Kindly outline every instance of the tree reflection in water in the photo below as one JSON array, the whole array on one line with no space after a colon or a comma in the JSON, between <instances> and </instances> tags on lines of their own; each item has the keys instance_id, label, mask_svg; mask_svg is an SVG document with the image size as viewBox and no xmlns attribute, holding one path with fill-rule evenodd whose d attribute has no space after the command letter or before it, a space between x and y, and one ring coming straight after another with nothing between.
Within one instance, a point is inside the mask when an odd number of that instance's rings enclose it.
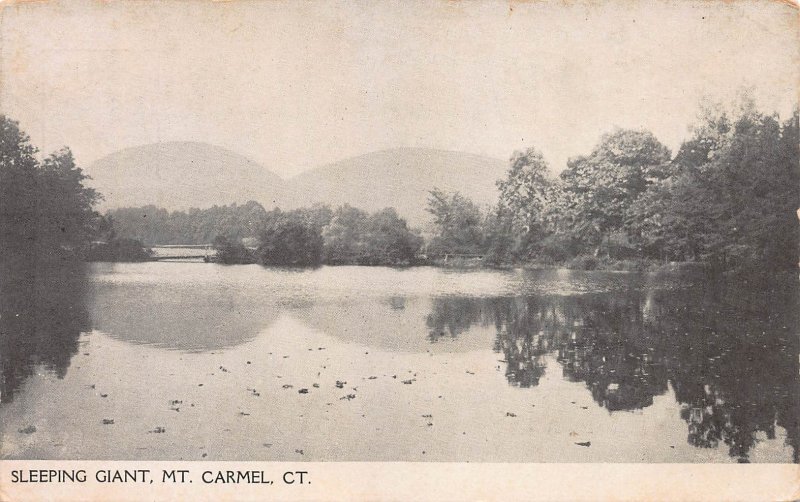
<instances>
[{"instance_id":1,"label":"tree reflection in water","mask_svg":"<svg viewBox=\"0 0 800 502\"><path fill-rule=\"evenodd\" d=\"M86 272L83 264L61 263L47 266L40 263L17 264L13 267L3 267L0 279L0 356L2 375L0 379L0 403L10 402L21 385L35 370L43 368L61 378L65 375L73 356L77 353L80 333L89 329L90 323L85 301L86 295Z\"/></svg>"},{"instance_id":2,"label":"tree reflection in water","mask_svg":"<svg viewBox=\"0 0 800 502\"><path fill-rule=\"evenodd\" d=\"M503 299L491 300L491 310L498 334L493 347L496 352L503 354L506 365L505 375L510 384L524 388L536 386L544 374L546 366L544 356L549 352L553 338L549 333L553 333L549 305L536 297L517 297Z\"/></svg>"},{"instance_id":3,"label":"tree reflection in water","mask_svg":"<svg viewBox=\"0 0 800 502\"><path fill-rule=\"evenodd\" d=\"M545 355L555 353L565 379L585 383L596 403L610 412L643 409L653 404L654 397L666 393L670 384L681 407L681 418L687 423L689 444L708 449L725 444L731 457L746 463L758 432L774 440L777 425L785 429L797 463L800 449L800 394L797 285L779 283L760 289L747 284L676 290L643 290L570 296L539 296L487 298L436 297L428 320L429 338L433 343L443 336L457 337L475 324L496 326L495 351L503 354L509 384L520 387L535 387L546 370Z\"/></svg>"},{"instance_id":4,"label":"tree reflection in water","mask_svg":"<svg viewBox=\"0 0 800 502\"><path fill-rule=\"evenodd\" d=\"M432 310L427 319L427 325L430 330L427 337L433 344L446 337L455 338L462 333L469 330L471 326L482 321L486 316L484 303L468 297L442 297L434 299Z\"/></svg>"}]
</instances>

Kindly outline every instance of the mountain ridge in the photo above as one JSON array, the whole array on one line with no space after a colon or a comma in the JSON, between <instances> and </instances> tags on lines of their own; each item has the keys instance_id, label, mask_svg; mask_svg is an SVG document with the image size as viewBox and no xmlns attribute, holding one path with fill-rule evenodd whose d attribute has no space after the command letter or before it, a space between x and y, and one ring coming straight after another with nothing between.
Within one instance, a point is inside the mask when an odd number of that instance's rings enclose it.
<instances>
[{"instance_id":1,"label":"mountain ridge","mask_svg":"<svg viewBox=\"0 0 800 502\"><path fill-rule=\"evenodd\" d=\"M425 226L430 218L425 210L429 190L436 188L463 193L482 205L493 204L497 196L495 181L504 175L507 166L504 161L477 154L430 148L404 147L389 148L366 153L309 169L291 177L284 178L256 162L231 150L206 143L186 141L176 141L129 147L95 161L85 170L93 179L90 184L106 197L101 209L156 205L172 211L256 201L269 210L276 206L286 210L321 202L336 207L345 203L370 211L392 206L414 226Z\"/></svg>"}]
</instances>

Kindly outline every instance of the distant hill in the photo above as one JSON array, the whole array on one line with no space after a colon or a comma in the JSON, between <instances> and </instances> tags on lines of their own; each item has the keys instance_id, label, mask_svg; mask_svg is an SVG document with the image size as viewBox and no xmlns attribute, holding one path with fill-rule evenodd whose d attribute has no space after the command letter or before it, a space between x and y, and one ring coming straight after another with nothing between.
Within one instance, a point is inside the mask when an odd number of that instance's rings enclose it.
<instances>
[{"instance_id":1,"label":"distant hill","mask_svg":"<svg viewBox=\"0 0 800 502\"><path fill-rule=\"evenodd\" d=\"M457 190L482 205L495 203L497 199L496 181L505 175L507 163L501 160L460 152L415 148L399 148L365 154L304 172L289 181L289 188L293 196L294 205L304 205L310 202L323 202L335 207L345 203L371 211L390 206L394 208L414 226L422 226L428 222L430 215L426 212L428 192L436 187L446 191Z\"/></svg>"},{"instance_id":2,"label":"distant hill","mask_svg":"<svg viewBox=\"0 0 800 502\"><path fill-rule=\"evenodd\" d=\"M370 211L393 206L412 226L423 227L430 221L426 211L428 191L436 187L446 191L457 190L483 205L497 202L496 180L504 176L507 164L502 160L459 152L417 148L399 148L370 153L309 170L289 180L284 180L256 162L225 149L203 143L171 142L134 147L112 154L87 167L86 171L94 180L90 183L106 197L101 209L135 207L151 204L171 210L257 201L268 210L275 206L288 209L319 203L329 204L334 208L345 203Z\"/></svg>"},{"instance_id":3,"label":"distant hill","mask_svg":"<svg viewBox=\"0 0 800 502\"><path fill-rule=\"evenodd\" d=\"M224 148L196 142L167 142L134 147L118 151L95 162L86 168L86 173L93 178L89 183L103 194L105 200L101 205L101 209L141 206L151 204L171 210L239 203L256 200L269 209L284 199L286 187L284 180L258 163Z\"/></svg>"}]
</instances>

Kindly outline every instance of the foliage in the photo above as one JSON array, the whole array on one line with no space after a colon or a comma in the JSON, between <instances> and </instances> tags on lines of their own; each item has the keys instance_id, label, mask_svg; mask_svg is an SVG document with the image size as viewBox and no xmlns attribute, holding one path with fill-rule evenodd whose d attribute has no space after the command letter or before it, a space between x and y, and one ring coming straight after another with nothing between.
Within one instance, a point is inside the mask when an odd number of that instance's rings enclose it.
<instances>
[{"instance_id":1,"label":"foliage","mask_svg":"<svg viewBox=\"0 0 800 502\"><path fill-rule=\"evenodd\" d=\"M140 240L151 245L180 244L204 244L211 243L215 237L221 235L233 241L238 241L244 238L257 236L267 211L258 202L249 201L243 205L215 206L205 209L192 208L187 211L178 211L170 212L165 209L150 205L134 208L122 208L109 211L108 215L112 217L118 234L122 236Z\"/></svg>"},{"instance_id":2,"label":"foliage","mask_svg":"<svg viewBox=\"0 0 800 502\"><path fill-rule=\"evenodd\" d=\"M77 256L96 233L99 217L91 208L100 197L95 191L82 185L87 177L75 163L71 152L67 147L52 154L40 162L35 157L37 150L30 143L29 137L19 129L18 123L0 114L0 244L3 257L8 258L12 255L38 256L44 259L58 259L65 256Z\"/></svg>"},{"instance_id":3,"label":"foliage","mask_svg":"<svg viewBox=\"0 0 800 502\"><path fill-rule=\"evenodd\" d=\"M485 263L500 265L527 263L592 268L623 262L628 269L647 261L701 261L721 270L740 269L771 271L796 267L800 234L796 213L800 200L800 128L798 112L782 123L777 116L763 114L746 95L732 111L715 104L704 104L688 139L681 144L675 157L649 130L617 129L603 136L589 154L573 157L559 177L551 177L544 157L535 147L513 153L506 176L498 182L497 205L485 211L461 193L431 189L428 204L434 228L425 248L429 256L482 256ZM220 262L299 266L332 264L397 265L414 263L424 242L391 207L372 214L346 205L334 210L326 206L267 212L258 202L172 212L153 206L116 209L101 218L91 207L101 196L83 185L86 178L67 147L39 161L37 152L17 123L0 115L0 243L4 257L34 255L44 257L84 256L88 260L142 260L150 257L139 242L154 244L204 244L214 240Z\"/></svg>"},{"instance_id":4,"label":"foliage","mask_svg":"<svg viewBox=\"0 0 800 502\"><path fill-rule=\"evenodd\" d=\"M315 266L321 263L324 242L319 221L315 217L319 214L305 210L297 210L284 212L279 209L267 212L260 235L260 245L257 251L257 255L261 262L266 265L297 266Z\"/></svg>"},{"instance_id":5,"label":"foliage","mask_svg":"<svg viewBox=\"0 0 800 502\"><path fill-rule=\"evenodd\" d=\"M567 169L560 174L562 180L564 217L569 223L573 236L586 248L594 248L596 254L603 240L610 232L622 230L627 212L636 199L653 183L668 177L670 152L648 131L618 129L602 137L600 142L588 156L581 156L569 159Z\"/></svg>"},{"instance_id":6,"label":"foliage","mask_svg":"<svg viewBox=\"0 0 800 502\"><path fill-rule=\"evenodd\" d=\"M460 254L482 254L484 243L484 217L478 205L458 192L446 193L438 189L434 188L429 194L427 211L433 216L433 222L436 232L428 247L428 253L433 255Z\"/></svg>"},{"instance_id":7,"label":"foliage","mask_svg":"<svg viewBox=\"0 0 800 502\"><path fill-rule=\"evenodd\" d=\"M713 150L709 150L707 163L692 165L674 178L656 186L641 203L632 208L633 220L640 223L635 227L644 246L660 251L672 259L702 259L722 269L749 267L781 269L793 267L797 262L798 224L795 214L800 200L800 156L798 152L798 113L782 124L775 118L751 109L729 121L732 125L728 132L717 139ZM713 124L701 129L708 130Z\"/></svg>"},{"instance_id":8,"label":"foliage","mask_svg":"<svg viewBox=\"0 0 800 502\"><path fill-rule=\"evenodd\" d=\"M217 236L214 240L213 245L216 251L216 262L226 264L247 264L255 262L255 253L246 247L239 241L232 241L224 236Z\"/></svg>"},{"instance_id":9,"label":"foliage","mask_svg":"<svg viewBox=\"0 0 800 502\"><path fill-rule=\"evenodd\" d=\"M406 221L398 216L394 208L386 208L371 215L369 219L369 230L367 240L367 247L370 251L368 256L367 263L373 265L394 265L409 264L413 262L422 244L422 239L408 228Z\"/></svg>"},{"instance_id":10,"label":"foliage","mask_svg":"<svg viewBox=\"0 0 800 502\"><path fill-rule=\"evenodd\" d=\"M536 148L530 148L523 152L515 151L510 160L510 167L505 179L498 182L499 198L494 224L504 229L503 233L495 233L489 241L489 254L494 258L525 260L531 258L536 252L536 244L546 233L545 212L550 203L552 186L548 176L549 167L542 154Z\"/></svg>"},{"instance_id":11,"label":"foliage","mask_svg":"<svg viewBox=\"0 0 800 502\"><path fill-rule=\"evenodd\" d=\"M558 180L547 179L547 165L535 148L513 154L506 179L499 182L499 204L486 218L483 239L487 262L497 264L514 263L566 264L571 267L590 268L608 263L633 263L629 260L702 261L722 270L741 268L770 270L796 267L800 231L795 215L800 201L800 164L797 111L787 122L758 112L752 100L744 96L731 114L720 105L705 104L690 137L682 144L673 160L668 149L648 131L618 129L604 136L590 154L571 158Z\"/></svg>"},{"instance_id":12,"label":"foliage","mask_svg":"<svg viewBox=\"0 0 800 502\"><path fill-rule=\"evenodd\" d=\"M421 244L421 238L409 230L405 221L399 217L393 208L388 208L370 215L362 210L346 205L336 209L329 225L324 228L324 262L330 264L396 265L413 263Z\"/></svg>"}]
</instances>

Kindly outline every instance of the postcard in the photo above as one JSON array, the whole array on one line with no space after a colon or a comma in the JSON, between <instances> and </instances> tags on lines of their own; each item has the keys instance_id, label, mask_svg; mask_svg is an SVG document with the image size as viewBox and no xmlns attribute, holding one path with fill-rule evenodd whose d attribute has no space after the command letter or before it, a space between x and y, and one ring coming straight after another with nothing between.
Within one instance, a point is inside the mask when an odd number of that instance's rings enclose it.
<instances>
[{"instance_id":1,"label":"postcard","mask_svg":"<svg viewBox=\"0 0 800 502\"><path fill-rule=\"evenodd\" d=\"M2 6L0 29L0 500L792 500L800 497L800 229L799 22L797 4L779 1L332 1L63 1L10 2Z\"/></svg>"}]
</instances>

